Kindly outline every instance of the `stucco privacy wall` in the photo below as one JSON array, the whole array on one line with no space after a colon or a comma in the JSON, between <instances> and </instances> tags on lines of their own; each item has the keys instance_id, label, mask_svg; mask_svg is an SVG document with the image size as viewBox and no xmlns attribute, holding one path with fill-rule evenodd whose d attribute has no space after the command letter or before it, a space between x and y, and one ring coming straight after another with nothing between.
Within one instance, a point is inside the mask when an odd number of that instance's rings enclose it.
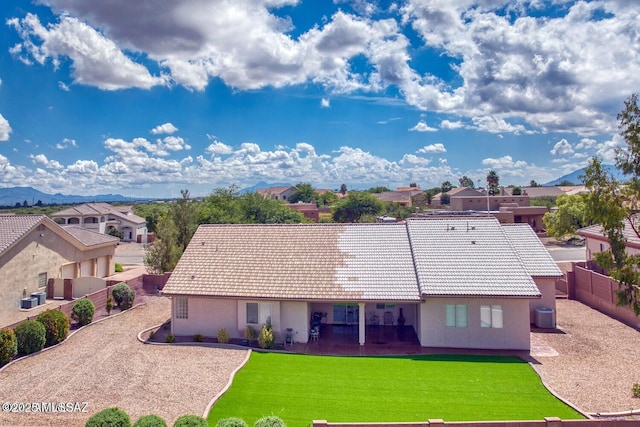
<instances>
[{"instance_id":1,"label":"stucco privacy wall","mask_svg":"<svg viewBox=\"0 0 640 427\"><path fill-rule=\"evenodd\" d=\"M19 308L24 288L28 296L32 293L40 290L38 286L40 273L46 273L48 278L56 278L61 276L60 265L83 259L95 258L108 255L114 248L104 248L82 251L78 249L45 226L39 226L27 234L18 242L1 254L0 261L0 275L2 282L0 289L0 320L2 320L2 313Z\"/></svg>"},{"instance_id":2,"label":"stucco privacy wall","mask_svg":"<svg viewBox=\"0 0 640 427\"><path fill-rule=\"evenodd\" d=\"M529 332L530 326L528 317L520 315L529 309L529 300L512 298L507 299L491 298L429 298L421 305L419 334L421 345L428 347L440 347L463 348L524 350L530 350ZM503 315L503 328L484 328L480 326L480 309L481 305L501 305ZM446 305L467 304L467 327L446 327Z\"/></svg>"},{"instance_id":3,"label":"stucco privacy wall","mask_svg":"<svg viewBox=\"0 0 640 427\"><path fill-rule=\"evenodd\" d=\"M106 287L106 282L104 279L95 277L82 277L80 278L73 279L73 298L80 298L88 294L93 293L102 289Z\"/></svg>"}]
</instances>

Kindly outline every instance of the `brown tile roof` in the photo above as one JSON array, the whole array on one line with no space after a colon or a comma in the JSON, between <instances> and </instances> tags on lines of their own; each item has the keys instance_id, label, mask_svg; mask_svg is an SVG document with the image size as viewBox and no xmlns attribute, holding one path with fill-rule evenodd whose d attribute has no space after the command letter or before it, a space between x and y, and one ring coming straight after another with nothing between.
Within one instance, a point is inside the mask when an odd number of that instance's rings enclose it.
<instances>
[{"instance_id":1,"label":"brown tile roof","mask_svg":"<svg viewBox=\"0 0 640 427\"><path fill-rule=\"evenodd\" d=\"M608 238L605 236L604 229L601 225L592 225L579 229L576 233L581 236L607 242ZM625 219L625 225L623 231L623 235L626 241L626 245L631 247L640 248L640 238L634 230L629 220L630 219ZM636 229L640 231L640 215L633 215L634 224L636 225Z\"/></svg>"},{"instance_id":2,"label":"brown tile roof","mask_svg":"<svg viewBox=\"0 0 640 427\"><path fill-rule=\"evenodd\" d=\"M132 211L130 206L120 206L114 207L106 203L89 203L76 206L60 211L54 213L50 215L53 218L74 216L111 215L118 218L123 219L129 222L140 225L147 221L143 218L128 212Z\"/></svg>"},{"instance_id":3,"label":"brown tile roof","mask_svg":"<svg viewBox=\"0 0 640 427\"><path fill-rule=\"evenodd\" d=\"M0 215L0 254L16 242L46 219L46 215Z\"/></svg>"},{"instance_id":4,"label":"brown tile roof","mask_svg":"<svg viewBox=\"0 0 640 427\"><path fill-rule=\"evenodd\" d=\"M373 196L380 200L385 202L400 203L410 203L412 200L410 192L396 191L388 191L390 192L372 193Z\"/></svg>"},{"instance_id":5,"label":"brown tile roof","mask_svg":"<svg viewBox=\"0 0 640 427\"><path fill-rule=\"evenodd\" d=\"M115 244L121 240L118 238L113 236L100 233L76 226L66 226L61 228L68 233L84 245L88 247L96 246L110 243Z\"/></svg>"},{"instance_id":6,"label":"brown tile roof","mask_svg":"<svg viewBox=\"0 0 640 427\"><path fill-rule=\"evenodd\" d=\"M294 225L200 225L162 292L169 295L198 295L220 297L290 299L340 301L380 300L385 301L419 301L419 296L411 253L405 227L393 225L374 224L341 225L337 224L298 224Z\"/></svg>"}]
</instances>

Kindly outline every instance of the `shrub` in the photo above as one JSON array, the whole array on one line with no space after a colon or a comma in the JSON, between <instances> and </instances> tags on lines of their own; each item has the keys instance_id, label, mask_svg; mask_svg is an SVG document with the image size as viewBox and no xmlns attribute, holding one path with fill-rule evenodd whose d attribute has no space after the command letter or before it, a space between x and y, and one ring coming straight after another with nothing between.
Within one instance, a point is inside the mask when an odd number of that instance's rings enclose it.
<instances>
[{"instance_id":1,"label":"shrub","mask_svg":"<svg viewBox=\"0 0 640 427\"><path fill-rule=\"evenodd\" d=\"M71 318L79 323L80 327L86 325L92 322L95 311L95 306L93 302L87 298L83 298L76 302L73 307L71 315Z\"/></svg>"},{"instance_id":2,"label":"shrub","mask_svg":"<svg viewBox=\"0 0 640 427\"><path fill-rule=\"evenodd\" d=\"M230 339L229 335L225 328L220 328L218 331L217 339L218 343L228 343Z\"/></svg>"},{"instance_id":3,"label":"shrub","mask_svg":"<svg viewBox=\"0 0 640 427\"><path fill-rule=\"evenodd\" d=\"M70 322L64 313L58 310L48 310L39 314L36 320L40 322L45 326L46 332L46 346L51 346L59 343L65 340L68 334L70 326Z\"/></svg>"},{"instance_id":4,"label":"shrub","mask_svg":"<svg viewBox=\"0 0 640 427\"><path fill-rule=\"evenodd\" d=\"M216 423L216 427L248 427L248 425L243 419L235 417L221 419Z\"/></svg>"},{"instance_id":5,"label":"shrub","mask_svg":"<svg viewBox=\"0 0 640 427\"><path fill-rule=\"evenodd\" d=\"M258 419L254 425L254 427L286 427L286 423L280 418L276 416L268 416Z\"/></svg>"},{"instance_id":6,"label":"shrub","mask_svg":"<svg viewBox=\"0 0 640 427\"><path fill-rule=\"evenodd\" d=\"M175 336L171 334L170 334L166 336L165 341L167 343L174 343L175 341Z\"/></svg>"},{"instance_id":7,"label":"shrub","mask_svg":"<svg viewBox=\"0 0 640 427\"><path fill-rule=\"evenodd\" d=\"M20 354L27 355L42 350L46 342L46 327L41 323L34 320L27 320L17 325L14 329L14 332L16 336L17 344L17 349Z\"/></svg>"},{"instance_id":8,"label":"shrub","mask_svg":"<svg viewBox=\"0 0 640 427\"><path fill-rule=\"evenodd\" d=\"M0 367L4 366L12 360L17 354L17 350L18 346L16 336L13 330L0 330Z\"/></svg>"},{"instance_id":9,"label":"shrub","mask_svg":"<svg viewBox=\"0 0 640 427\"><path fill-rule=\"evenodd\" d=\"M164 419L158 416L150 414L143 416L136 421L133 425L133 427L166 427L167 425Z\"/></svg>"},{"instance_id":10,"label":"shrub","mask_svg":"<svg viewBox=\"0 0 640 427\"><path fill-rule=\"evenodd\" d=\"M114 307L114 300L112 296L109 296L106 303L106 308L105 306L108 315L110 315L111 312Z\"/></svg>"},{"instance_id":11,"label":"shrub","mask_svg":"<svg viewBox=\"0 0 640 427\"><path fill-rule=\"evenodd\" d=\"M176 420L173 427L208 427L207 421L203 418L199 416L193 415L183 415Z\"/></svg>"},{"instance_id":12,"label":"shrub","mask_svg":"<svg viewBox=\"0 0 640 427\"><path fill-rule=\"evenodd\" d=\"M255 339L257 334L256 335L256 331L252 326L248 325L247 325L244 332L244 335L247 340L251 341Z\"/></svg>"},{"instance_id":13,"label":"shrub","mask_svg":"<svg viewBox=\"0 0 640 427\"><path fill-rule=\"evenodd\" d=\"M635 383L633 386L632 390L633 392L633 397L640 398L640 383Z\"/></svg>"},{"instance_id":14,"label":"shrub","mask_svg":"<svg viewBox=\"0 0 640 427\"><path fill-rule=\"evenodd\" d=\"M270 325L263 324L260 333L258 337L258 343L261 348L267 349L272 347L274 342L274 337L272 329Z\"/></svg>"},{"instance_id":15,"label":"shrub","mask_svg":"<svg viewBox=\"0 0 640 427\"><path fill-rule=\"evenodd\" d=\"M84 427L131 427L131 423L129 415L125 412L115 407L105 409L95 414L88 419Z\"/></svg>"},{"instance_id":16,"label":"shrub","mask_svg":"<svg viewBox=\"0 0 640 427\"><path fill-rule=\"evenodd\" d=\"M112 295L116 303L121 310L125 310L131 307L135 299L135 293L126 283L122 282L114 286L112 290Z\"/></svg>"},{"instance_id":17,"label":"shrub","mask_svg":"<svg viewBox=\"0 0 640 427\"><path fill-rule=\"evenodd\" d=\"M204 340L204 336L201 334L195 334L193 337L193 341L196 342L203 342Z\"/></svg>"},{"instance_id":18,"label":"shrub","mask_svg":"<svg viewBox=\"0 0 640 427\"><path fill-rule=\"evenodd\" d=\"M149 339L152 340L155 336L155 331L151 331L149 335Z\"/></svg>"},{"instance_id":19,"label":"shrub","mask_svg":"<svg viewBox=\"0 0 640 427\"><path fill-rule=\"evenodd\" d=\"M119 263L116 262L115 265L115 272L122 272L124 271L123 266Z\"/></svg>"}]
</instances>

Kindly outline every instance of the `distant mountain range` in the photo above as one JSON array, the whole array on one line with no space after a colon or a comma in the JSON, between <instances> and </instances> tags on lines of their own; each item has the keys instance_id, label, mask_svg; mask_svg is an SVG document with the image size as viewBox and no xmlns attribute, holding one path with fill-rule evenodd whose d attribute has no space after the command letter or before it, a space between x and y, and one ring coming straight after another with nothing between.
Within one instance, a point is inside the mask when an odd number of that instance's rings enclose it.
<instances>
[{"instance_id":1,"label":"distant mountain range","mask_svg":"<svg viewBox=\"0 0 640 427\"><path fill-rule=\"evenodd\" d=\"M584 185L580 177L585 174L586 168L582 168L544 184L542 186L554 186L558 185L563 182L570 182L576 185ZM613 165L607 165L603 164L602 166L604 170L613 175L616 180L621 181L625 181L629 178L626 176Z\"/></svg>"},{"instance_id":2,"label":"distant mountain range","mask_svg":"<svg viewBox=\"0 0 640 427\"><path fill-rule=\"evenodd\" d=\"M23 204L25 200L29 206L35 206L39 200L46 205L55 204L64 205L97 202L120 202L143 201L147 199L126 197L118 194L109 194L90 196L65 195L58 193L52 195L42 192L31 187L14 187L10 188L0 188L0 206L14 207L16 203Z\"/></svg>"}]
</instances>

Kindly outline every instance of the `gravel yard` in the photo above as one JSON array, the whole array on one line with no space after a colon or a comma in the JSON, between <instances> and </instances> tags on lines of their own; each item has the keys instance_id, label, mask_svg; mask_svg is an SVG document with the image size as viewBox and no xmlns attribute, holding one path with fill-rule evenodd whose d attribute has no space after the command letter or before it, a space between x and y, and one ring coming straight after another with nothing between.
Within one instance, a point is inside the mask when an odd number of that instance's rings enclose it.
<instances>
[{"instance_id":1,"label":"gravel yard","mask_svg":"<svg viewBox=\"0 0 640 427\"><path fill-rule=\"evenodd\" d=\"M162 346L142 344L136 339L138 332L167 320L170 312L170 301L163 297L149 297L146 304L104 321L81 330L59 346L13 364L0 371L0 402L87 402L88 413L28 414L12 414L0 412L0 426L83 426L88 417L104 408L116 406L126 411L134 423L140 416L151 413L161 416L171 425L178 416L190 413L202 415L209 402L228 382L231 372L241 364L247 354L246 350L218 349L194 346Z\"/></svg>"},{"instance_id":2,"label":"gravel yard","mask_svg":"<svg viewBox=\"0 0 640 427\"><path fill-rule=\"evenodd\" d=\"M532 365L548 386L565 399L588 413L625 411L640 408L640 399L632 397L632 387L634 383L640 383L640 359L637 354L640 347L640 332L576 301L566 300L557 300L557 325L558 333L533 333L556 350L559 355L554 357L535 357L541 363Z\"/></svg>"}]
</instances>

